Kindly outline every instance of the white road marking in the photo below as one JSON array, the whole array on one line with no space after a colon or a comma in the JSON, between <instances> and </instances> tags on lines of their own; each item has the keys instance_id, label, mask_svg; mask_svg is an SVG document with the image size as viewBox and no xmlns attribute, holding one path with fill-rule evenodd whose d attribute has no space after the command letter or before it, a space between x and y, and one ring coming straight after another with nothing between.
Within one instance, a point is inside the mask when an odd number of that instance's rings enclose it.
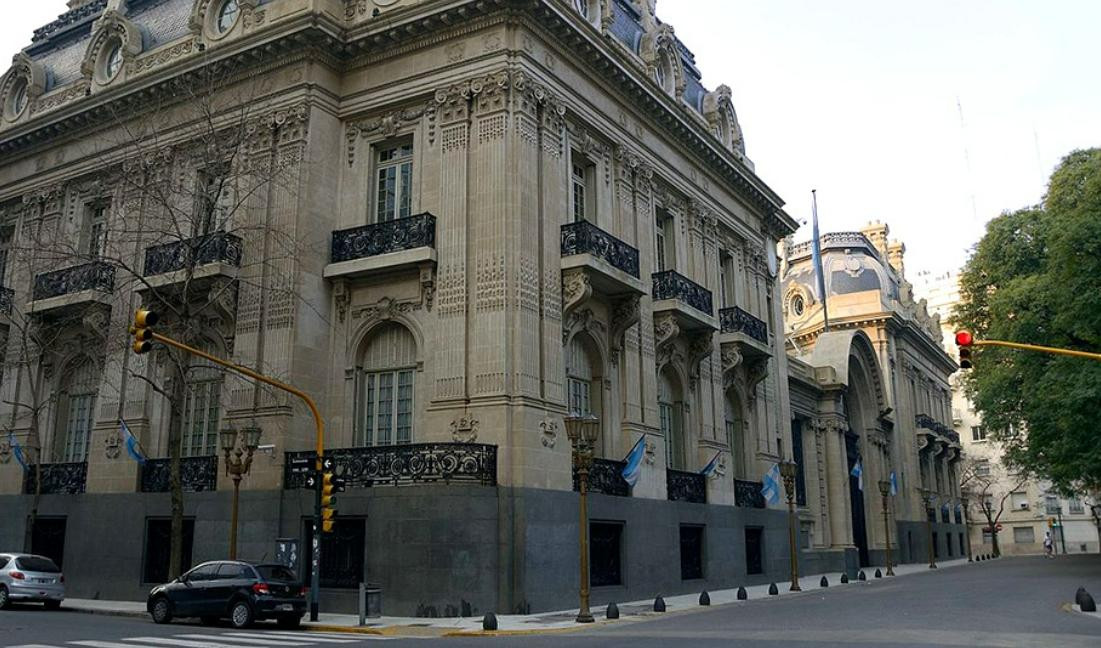
<instances>
[{"instance_id":1,"label":"white road marking","mask_svg":"<svg viewBox=\"0 0 1101 648\"><path fill-rule=\"evenodd\" d=\"M143 642L154 644L154 648L160 648L164 646L182 646L186 648L243 648L241 643L227 643L217 640L220 635L202 635L212 637L210 641L189 640L166 637L134 637L122 639L124 641ZM294 642L269 641L267 645L272 646L301 646L310 644Z\"/></svg>"},{"instance_id":2,"label":"white road marking","mask_svg":"<svg viewBox=\"0 0 1101 648\"><path fill-rule=\"evenodd\" d=\"M329 636L315 636L316 633L304 632L274 632L233 632L225 633L225 636L262 639L298 639L312 642L329 643L354 643L360 640L353 638L336 638Z\"/></svg>"},{"instance_id":3,"label":"white road marking","mask_svg":"<svg viewBox=\"0 0 1101 648\"><path fill-rule=\"evenodd\" d=\"M240 644L249 645L272 646L307 646L312 644L306 641L297 640L293 640L283 637L261 638L262 639L242 637L233 633L221 633L217 635L203 634L181 634L173 636L183 639L188 639L207 640L212 639L232 641Z\"/></svg>"},{"instance_id":4,"label":"white road marking","mask_svg":"<svg viewBox=\"0 0 1101 648\"><path fill-rule=\"evenodd\" d=\"M146 644L121 643L105 641L89 640L66 642L71 645L84 646L91 648L158 648L160 647L145 645Z\"/></svg>"}]
</instances>

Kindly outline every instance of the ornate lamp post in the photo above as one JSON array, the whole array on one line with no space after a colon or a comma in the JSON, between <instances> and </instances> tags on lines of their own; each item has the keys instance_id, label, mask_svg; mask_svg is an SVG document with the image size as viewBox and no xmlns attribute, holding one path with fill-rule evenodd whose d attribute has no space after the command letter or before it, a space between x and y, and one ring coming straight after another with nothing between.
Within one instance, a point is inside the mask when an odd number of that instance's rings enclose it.
<instances>
[{"instance_id":1,"label":"ornate lamp post","mask_svg":"<svg viewBox=\"0 0 1101 648\"><path fill-rule=\"evenodd\" d=\"M565 418L565 427L573 449L572 460L578 474L579 492L579 511L580 589L579 593L580 601L579 612L575 620L579 623L592 623L594 619L590 611L590 588L587 499L588 477L593 459L593 447L598 435L599 419L594 415L582 416L573 414Z\"/></svg>"},{"instance_id":2,"label":"ornate lamp post","mask_svg":"<svg viewBox=\"0 0 1101 648\"><path fill-rule=\"evenodd\" d=\"M801 591L798 579L798 550L795 512L794 508L796 465L793 461L784 461L779 464L781 474L784 484L789 512L789 536L791 579L790 591Z\"/></svg>"},{"instance_id":3,"label":"ornate lamp post","mask_svg":"<svg viewBox=\"0 0 1101 648\"><path fill-rule=\"evenodd\" d=\"M259 427L248 427L240 430L229 428L220 431L220 441L224 455L226 474L232 477L234 486L232 505L229 547L229 560L235 560L237 556L237 541L239 501L239 487L243 476L249 472L254 452L258 446L262 431Z\"/></svg>"},{"instance_id":4,"label":"ornate lamp post","mask_svg":"<svg viewBox=\"0 0 1101 648\"><path fill-rule=\"evenodd\" d=\"M966 549L968 558L968 562L973 562L968 514L969 506L969 502L967 497L960 497L962 516L966 541Z\"/></svg>"},{"instance_id":5,"label":"ornate lamp post","mask_svg":"<svg viewBox=\"0 0 1101 648\"><path fill-rule=\"evenodd\" d=\"M886 576L894 576L891 553L889 514L890 481L885 480L879 480L878 485L882 498L884 524L886 545Z\"/></svg>"},{"instance_id":6,"label":"ornate lamp post","mask_svg":"<svg viewBox=\"0 0 1101 648\"><path fill-rule=\"evenodd\" d=\"M932 521L930 516L930 512L935 495L931 489L923 488L920 491L925 510L929 560L929 568L934 569L938 568L935 562L935 550L933 542Z\"/></svg>"}]
</instances>

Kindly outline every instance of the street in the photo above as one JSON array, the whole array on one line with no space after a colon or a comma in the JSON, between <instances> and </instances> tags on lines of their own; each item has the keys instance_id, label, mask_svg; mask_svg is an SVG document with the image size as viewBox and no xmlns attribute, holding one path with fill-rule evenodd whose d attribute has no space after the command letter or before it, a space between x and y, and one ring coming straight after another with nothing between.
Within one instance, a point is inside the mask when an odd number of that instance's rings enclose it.
<instances>
[{"instance_id":1,"label":"street","mask_svg":"<svg viewBox=\"0 0 1101 648\"><path fill-rule=\"evenodd\" d=\"M274 625L260 624L247 631L185 623L157 626L147 619L95 615L63 611L52 613L29 605L0 613L0 645L16 648L48 648L70 646L97 648L210 648L358 646L383 640L394 646L444 645L457 647L490 645L585 648L591 646L659 647L668 645L791 647L891 646L1060 647L1101 646L1101 621L1068 610L1077 587L1083 586L1096 595L1101 594L1101 555L1075 555L1049 560L1039 557L1011 558L855 585L819 590L814 583L804 583L804 594L710 608L672 609L664 615L587 628L574 632L524 636L415 638L326 633L276 631Z\"/></svg>"}]
</instances>

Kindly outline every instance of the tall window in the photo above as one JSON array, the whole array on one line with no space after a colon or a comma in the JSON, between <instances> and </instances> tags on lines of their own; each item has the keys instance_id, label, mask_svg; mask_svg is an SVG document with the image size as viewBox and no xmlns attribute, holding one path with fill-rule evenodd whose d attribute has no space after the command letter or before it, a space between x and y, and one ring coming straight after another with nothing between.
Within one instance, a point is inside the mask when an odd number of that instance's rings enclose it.
<instances>
[{"instance_id":1,"label":"tall window","mask_svg":"<svg viewBox=\"0 0 1101 648\"><path fill-rule=\"evenodd\" d=\"M402 143L389 145L378 148L376 163L376 197L375 222L382 222L411 216L413 161L413 145L410 140Z\"/></svg>"},{"instance_id":2,"label":"tall window","mask_svg":"<svg viewBox=\"0 0 1101 648\"><path fill-rule=\"evenodd\" d=\"M724 252L720 252L719 257L719 274L720 302L722 308L731 307L735 302L735 274L733 258L729 253Z\"/></svg>"},{"instance_id":3,"label":"tall window","mask_svg":"<svg viewBox=\"0 0 1101 648\"><path fill-rule=\"evenodd\" d=\"M182 456L188 457L217 455L218 425L220 410L220 395L223 381L219 378L212 379L189 380L183 411L182 434Z\"/></svg>"},{"instance_id":4,"label":"tall window","mask_svg":"<svg viewBox=\"0 0 1101 648\"><path fill-rule=\"evenodd\" d=\"M59 394L58 407L61 436L59 445L55 451L56 459L62 462L86 462L90 437L95 417L95 407L98 390L99 376L94 363L87 358L74 367L70 366L64 378L64 383Z\"/></svg>"},{"instance_id":5,"label":"tall window","mask_svg":"<svg viewBox=\"0 0 1101 648\"><path fill-rule=\"evenodd\" d=\"M1084 514L1084 506L1082 501L1076 497L1072 497L1068 499L1068 510L1070 514Z\"/></svg>"},{"instance_id":6,"label":"tall window","mask_svg":"<svg viewBox=\"0 0 1101 648\"><path fill-rule=\"evenodd\" d=\"M11 227L0 227L0 287L5 286L7 259L13 233Z\"/></svg>"},{"instance_id":7,"label":"tall window","mask_svg":"<svg viewBox=\"0 0 1101 648\"><path fill-rule=\"evenodd\" d=\"M735 392L731 390L727 394L725 401L725 426L726 440L731 451L733 476L742 479L746 477L745 465L744 428L744 419L741 404Z\"/></svg>"},{"instance_id":8,"label":"tall window","mask_svg":"<svg viewBox=\"0 0 1101 648\"><path fill-rule=\"evenodd\" d=\"M659 377L659 415L661 431L665 440L666 460L666 468L683 469L685 465L685 458L683 434L683 424L681 410L681 399L679 384L675 376L671 374L670 369L664 369Z\"/></svg>"},{"instance_id":9,"label":"tall window","mask_svg":"<svg viewBox=\"0 0 1101 648\"><path fill-rule=\"evenodd\" d=\"M231 209L232 193L226 168L220 166L215 168L199 170L196 175L194 236L201 236L225 228L225 221Z\"/></svg>"},{"instance_id":10,"label":"tall window","mask_svg":"<svg viewBox=\"0 0 1101 648\"><path fill-rule=\"evenodd\" d=\"M655 250L657 271L672 270L675 264L674 246L673 218L662 209L658 209L655 225Z\"/></svg>"},{"instance_id":11,"label":"tall window","mask_svg":"<svg viewBox=\"0 0 1101 648\"><path fill-rule=\"evenodd\" d=\"M971 429L973 441L982 441L986 439L986 432L984 426L972 426Z\"/></svg>"},{"instance_id":12,"label":"tall window","mask_svg":"<svg viewBox=\"0 0 1101 648\"><path fill-rule=\"evenodd\" d=\"M107 226L107 219L110 205L109 201L97 201L87 205L85 215L85 253L91 257L101 257L106 250Z\"/></svg>"},{"instance_id":13,"label":"tall window","mask_svg":"<svg viewBox=\"0 0 1101 648\"><path fill-rule=\"evenodd\" d=\"M355 444L361 446L404 444L411 443L413 439L414 392L416 365L416 345L412 334L398 323L388 323L373 334L366 345L357 374L355 425Z\"/></svg>"},{"instance_id":14,"label":"tall window","mask_svg":"<svg viewBox=\"0 0 1101 648\"><path fill-rule=\"evenodd\" d=\"M595 186L594 188L595 166L582 155L576 152L571 152L571 174L570 178L571 194L571 215L574 222L586 220L595 220L594 216Z\"/></svg>"},{"instance_id":15,"label":"tall window","mask_svg":"<svg viewBox=\"0 0 1101 648\"><path fill-rule=\"evenodd\" d=\"M1061 513L1061 507L1059 499L1056 495L1049 494L1045 496L1045 513L1051 515L1056 515Z\"/></svg>"}]
</instances>

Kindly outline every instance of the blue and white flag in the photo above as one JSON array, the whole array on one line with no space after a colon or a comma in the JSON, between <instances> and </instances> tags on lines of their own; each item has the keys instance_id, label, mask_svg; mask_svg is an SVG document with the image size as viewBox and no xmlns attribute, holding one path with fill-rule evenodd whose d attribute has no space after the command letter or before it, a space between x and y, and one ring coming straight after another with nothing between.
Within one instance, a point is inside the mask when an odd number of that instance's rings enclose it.
<instances>
[{"instance_id":1,"label":"blue and white flag","mask_svg":"<svg viewBox=\"0 0 1101 648\"><path fill-rule=\"evenodd\" d=\"M859 456L851 471L851 475L857 478L857 483L859 490L863 491L862 463L862 461Z\"/></svg>"},{"instance_id":2,"label":"blue and white flag","mask_svg":"<svg viewBox=\"0 0 1101 648\"><path fill-rule=\"evenodd\" d=\"M822 305L823 313L823 325L824 331L829 331L829 323L827 305L827 299L822 262L819 227L817 214L816 191L812 190L812 243L811 247L812 257L812 262L814 267L819 299Z\"/></svg>"},{"instance_id":3,"label":"blue and white flag","mask_svg":"<svg viewBox=\"0 0 1101 648\"><path fill-rule=\"evenodd\" d=\"M716 472L721 454L720 450L699 473L706 477L711 477Z\"/></svg>"},{"instance_id":4,"label":"blue and white flag","mask_svg":"<svg viewBox=\"0 0 1101 648\"><path fill-rule=\"evenodd\" d=\"M622 476L627 483L633 488L637 483L641 475L641 471L645 452L645 441L646 435L643 434L629 453L624 460L626 464L622 471Z\"/></svg>"},{"instance_id":5,"label":"blue and white flag","mask_svg":"<svg viewBox=\"0 0 1101 648\"><path fill-rule=\"evenodd\" d=\"M781 478L779 468L779 464L774 464L770 470L766 472L762 480L762 486L761 493L767 504L772 505L778 504L781 498L780 493L780 482Z\"/></svg>"},{"instance_id":6,"label":"blue and white flag","mask_svg":"<svg viewBox=\"0 0 1101 648\"><path fill-rule=\"evenodd\" d=\"M17 461L21 466L24 471L29 470L22 448L16 439L13 431L9 430L9 444L13 454Z\"/></svg>"},{"instance_id":7,"label":"blue and white flag","mask_svg":"<svg viewBox=\"0 0 1101 648\"><path fill-rule=\"evenodd\" d=\"M893 496L897 495L898 490L896 474L894 471L891 471L889 477L890 488L889 493L892 497Z\"/></svg>"},{"instance_id":8,"label":"blue and white flag","mask_svg":"<svg viewBox=\"0 0 1101 648\"><path fill-rule=\"evenodd\" d=\"M140 444L136 438L132 434L124 420L120 418L120 426L122 431L127 452L137 463L142 464L146 463L146 458L141 450Z\"/></svg>"}]
</instances>

